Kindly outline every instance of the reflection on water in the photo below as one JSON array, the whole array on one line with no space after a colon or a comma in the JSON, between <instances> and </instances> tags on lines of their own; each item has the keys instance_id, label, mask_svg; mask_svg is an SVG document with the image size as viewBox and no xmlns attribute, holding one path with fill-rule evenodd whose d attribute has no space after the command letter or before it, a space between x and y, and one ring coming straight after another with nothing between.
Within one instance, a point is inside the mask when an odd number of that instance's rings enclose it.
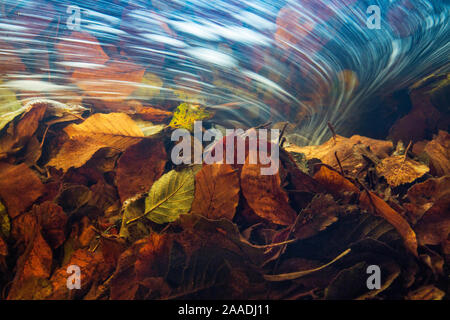
<instances>
[{"instance_id":1,"label":"reflection on water","mask_svg":"<svg viewBox=\"0 0 450 320\"><path fill-rule=\"evenodd\" d=\"M271 121L288 120L297 124L300 143L317 143L328 135L326 123L330 120L340 132L346 132L345 119L362 108L370 108L370 96L392 92L440 68L448 66L449 47L449 3L443 0L195 0L186 1L64 0L1 0L0 7L0 114L11 112L20 107L20 101L31 97L40 96L99 109L129 111L138 102L170 109L182 101L200 103L217 109L216 122L230 126L237 122L245 126ZM376 17L378 7L381 19Z\"/></svg>"}]
</instances>

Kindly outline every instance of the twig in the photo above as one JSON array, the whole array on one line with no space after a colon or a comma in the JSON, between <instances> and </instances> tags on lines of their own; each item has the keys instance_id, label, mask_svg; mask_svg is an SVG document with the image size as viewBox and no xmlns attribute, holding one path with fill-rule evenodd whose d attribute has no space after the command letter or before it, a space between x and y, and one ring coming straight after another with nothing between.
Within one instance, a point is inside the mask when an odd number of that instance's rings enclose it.
<instances>
[{"instance_id":1,"label":"twig","mask_svg":"<svg viewBox=\"0 0 450 320\"><path fill-rule=\"evenodd\" d=\"M327 124L329 128L332 133L335 144L336 143L336 139L337 135L335 130L332 124L328 121Z\"/></svg>"},{"instance_id":2,"label":"twig","mask_svg":"<svg viewBox=\"0 0 450 320\"><path fill-rule=\"evenodd\" d=\"M407 157L407 155L412 144L412 143L411 139L405 151L404 158L403 162L405 162Z\"/></svg>"},{"instance_id":3,"label":"twig","mask_svg":"<svg viewBox=\"0 0 450 320\"><path fill-rule=\"evenodd\" d=\"M334 154L340 169L342 176L345 176L345 174L340 160L337 154L337 150Z\"/></svg>"},{"instance_id":4,"label":"twig","mask_svg":"<svg viewBox=\"0 0 450 320\"><path fill-rule=\"evenodd\" d=\"M271 120L270 122L265 123L255 127L254 129L260 129L265 128L271 125L272 124Z\"/></svg>"},{"instance_id":5,"label":"twig","mask_svg":"<svg viewBox=\"0 0 450 320\"><path fill-rule=\"evenodd\" d=\"M280 133L279 140L279 142L280 140L279 145L282 146L285 140L283 141L285 131L288 125L288 121L287 123L286 121Z\"/></svg>"}]
</instances>

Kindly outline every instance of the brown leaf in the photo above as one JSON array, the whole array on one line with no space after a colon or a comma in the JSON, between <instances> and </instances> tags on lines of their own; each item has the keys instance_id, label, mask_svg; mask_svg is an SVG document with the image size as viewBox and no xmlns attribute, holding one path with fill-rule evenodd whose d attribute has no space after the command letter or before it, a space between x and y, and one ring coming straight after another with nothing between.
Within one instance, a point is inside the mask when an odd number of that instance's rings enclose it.
<instances>
[{"instance_id":1,"label":"brown leaf","mask_svg":"<svg viewBox=\"0 0 450 320\"><path fill-rule=\"evenodd\" d=\"M30 105L28 110L16 121L10 123L8 128L5 133L0 139L0 159L7 157L11 153L16 152L23 148L36 131L40 122L44 116L48 104L37 102Z\"/></svg>"},{"instance_id":2,"label":"brown leaf","mask_svg":"<svg viewBox=\"0 0 450 320\"><path fill-rule=\"evenodd\" d=\"M0 262L2 258L1 256L5 257L6 256L8 255L8 247L4 239L0 236ZM1 262L0 264L1 266Z\"/></svg>"},{"instance_id":3,"label":"brown leaf","mask_svg":"<svg viewBox=\"0 0 450 320\"><path fill-rule=\"evenodd\" d=\"M283 225L289 225L293 223L297 214L290 206L288 196L281 186L281 180L279 173L272 175L261 175L261 168L264 167L260 164L249 164L247 160L242 169L241 176L241 186L243 194L249 205L257 215L273 223Z\"/></svg>"},{"instance_id":4,"label":"brown leaf","mask_svg":"<svg viewBox=\"0 0 450 320\"><path fill-rule=\"evenodd\" d=\"M439 245L448 239L450 231L450 191L448 191L445 196L436 201L432 207L425 213L420 221L415 225L415 229L419 243L422 245Z\"/></svg>"},{"instance_id":5,"label":"brown leaf","mask_svg":"<svg viewBox=\"0 0 450 320\"><path fill-rule=\"evenodd\" d=\"M120 113L112 113L108 114L95 114L91 116L82 123L70 125L64 129L69 138L64 144L55 158L51 159L47 166L52 166L65 171L71 167L80 167L90 159L98 149L107 147L114 148L123 151L130 146L139 142L144 136L140 129L128 115Z\"/></svg>"},{"instance_id":6,"label":"brown leaf","mask_svg":"<svg viewBox=\"0 0 450 320\"><path fill-rule=\"evenodd\" d=\"M432 285L428 285L420 288L414 291L409 293L407 297L408 300L442 300L446 293Z\"/></svg>"},{"instance_id":7,"label":"brown leaf","mask_svg":"<svg viewBox=\"0 0 450 320\"><path fill-rule=\"evenodd\" d=\"M297 192L320 193L324 192L323 186L314 179L299 169L292 156L287 152L283 149L280 149L280 160L282 163L288 174L288 178Z\"/></svg>"},{"instance_id":8,"label":"brown leaf","mask_svg":"<svg viewBox=\"0 0 450 320\"><path fill-rule=\"evenodd\" d=\"M396 187L402 184L409 183L421 177L430 170L427 166L413 160L407 158L403 155L399 156L393 156L383 159L376 167L377 173L380 175L385 177L388 183L392 187Z\"/></svg>"},{"instance_id":9,"label":"brown leaf","mask_svg":"<svg viewBox=\"0 0 450 320\"><path fill-rule=\"evenodd\" d=\"M98 208L103 212L104 212L105 216L110 216L110 215L120 211L120 207L121 207L116 188L110 184L106 183L104 179L100 179L96 184L91 187L91 196L87 204Z\"/></svg>"},{"instance_id":10,"label":"brown leaf","mask_svg":"<svg viewBox=\"0 0 450 320\"><path fill-rule=\"evenodd\" d=\"M24 164L17 165L13 165L5 163L0 163L0 196L8 210L8 213L11 218L14 218L30 206L37 198L43 194L44 190L44 186L39 178L35 175L33 171Z\"/></svg>"},{"instance_id":11,"label":"brown leaf","mask_svg":"<svg viewBox=\"0 0 450 320\"><path fill-rule=\"evenodd\" d=\"M314 198L308 207L303 210L301 219L294 230L295 238L298 239L305 239L313 236L319 232L324 230L338 220L338 216L342 210L335 201L331 195L322 195Z\"/></svg>"},{"instance_id":12,"label":"brown leaf","mask_svg":"<svg viewBox=\"0 0 450 320\"><path fill-rule=\"evenodd\" d=\"M390 152L393 148L392 142L372 139L365 137L355 135L350 138L347 138L337 135L335 139L333 138L318 146L307 146L303 147L291 146L286 148L286 151L290 152L303 153L308 160L315 158L320 159L323 163L328 165L335 169L339 170L340 168L336 158L336 154L340 161L344 171L355 175L366 163L362 155L368 153L376 157L381 158L387 157ZM364 151L366 146L370 148L370 151Z\"/></svg>"},{"instance_id":13,"label":"brown leaf","mask_svg":"<svg viewBox=\"0 0 450 320\"><path fill-rule=\"evenodd\" d=\"M137 115L142 119L147 121L151 121L155 123L159 123L173 116L173 113L171 112L156 108L145 106L139 106L135 108L136 112Z\"/></svg>"},{"instance_id":14,"label":"brown leaf","mask_svg":"<svg viewBox=\"0 0 450 320\"><path fill-rule=\"evenodd\" d=\"M425 212L431 208L436 202L442 198L448 197L448 195L450 188L450 176L443 176L445 177L427 179L426 181L414 185L408 190L407 197L410 202L403 205L408 211L414 223L421 218Z\"/></svg>"},{"instance_id":15,"label":"brown leaf","mask_svg":"<svg viewBox=\"0 0 450 320\"><path fill-rule=\"evenodd\" d=\"M44 237L52 248L57 248L62 245L65 240L65 228L67 221L67 217L61 207L49 201L47 201L39 205L38 214L42 215L42 221L43 235Z\"/></svg>"},{"instance_id":16,"label":"brown leaf","mask_svg":"<svg viewBox=\"0 0 450 320\"><path fill-rule=\"evenodd\" d=\"M129 198L142 193L148 192L150 188L156 180L160 178L164 170L167 159L167 155L162 141L145 140L128 148L119 159L116 174L116 182L120 197L122 203Z\"/></svg>"},{"instance_id":17,"label":"brown leaf","mask_svg":"<svg viewBox=\"0 0 450 320\"><path fill-rule=\"evenodd\" d=\"M359 194L359 189L350 181L337 172L330 169L325 166L321 166L314 176L314 179L323 185L330 192L335 195L340 195L344 192L353 192Z\"/></svg>"},{"instance_id":18,"label":"brown leaf","mask_svg":"<svg viewBox=\"0 0 450 320\"><path fill-rule=\"evenodd\" d=\"M50 275L53 255L51 249L41 234L41 226L39 222L38 210L34 207L33 210L25 215L29 219L21 219L22 223L28 223L25 225L18 228L29 234L22 239L25 241L26 248L24 252L17 261L17 270L10 290L8 294L8 300L15 299L21 294L21 288L28 279L36 277L37 278L48 278ZM32 222L31 224L26 222Z\"/></svg>"},{"instance_id":19,"label":"brown leaf","mask_svg":"<svg viewBox=\"0 0 450 320\"><path fill-rule=\"evenodd\" d=\"M239 201L239 178L237 174L229 164L213 164L211 165L204 165L200 171L196 175L195 197L192 206L191 212L202 215L210 219L215 219L226 218L232 221Z\"/></svg>"},{"instance_id":20,"label":"brown leaf","mask_svg":"<svg viewBox=\"0 0 450 320\"><path fill-rule=\"evenodd\" d=\"M54 272L50 279L53 288L53 292L48 298L54 300L59 300L68 299L71 292L67 287L67 279L70 275L66 272L69 265L76 265L80 267L81 275L81 290L73 290L76 295L79 295L88 290L94 280L99 277L98 271L98 267L102 262L102 253L93 253L84 249L79 249L74 251L69 261L63 266Z\"/></svg>"},{"instance_id":21,"label":"brown leaf","mask_svg":"<svg viewBox=\"0 0 450 320\"><path fill-rule=\"evenodd\" d=\"M369 191L370 192L362 192L359 199L361 207L369 211L371 211L387 220L398 232L402 237L406 248L410 251L417 257L417 242L416 235L407 221L399 214L394 210L384 201L373 193Z\"/></svg>"},{"instance_id":22,"label":"brown leaf","mask_svg":"<svg viewBox=\"0 0 450 320\"><path fill-rule=\"evenodd\" d=\"M400 140L404 142L411 141L416 142L427 138L427 134L430 132L435 132L439 121L442 116L440 112L433 105L430 100L431 96L424 91L428 89L415 90L409 95L413 106L412 110L405 116L396 121L396 123L389 129L389 138L396 142Z\"/></svg>"},{"instance_id":23,"label":"brown leaf","mask_svg":"<svg viewBox=\"0 0 450 320\"><path fill-rule=\"evenodd\" d=\"M163 276L167 269L169 262L169 252L172 244L169 236L164 234L160 235L156 233L152 233L146 240L146 241L140 249L138 253L138 257L136 261L135 268L136 274L138 279L143 279L149 277L154 277Z\"/></svg>"},{"instance_id":24,"label":"brown leaf","mask_svg":"<svg viewBox=\"0 0 450 320\"><path fill-rule=\"evenodd\" d=\"M438 135L430 142L425 146L424 151L430 158L430 168L433 175L441 176L445 175L450 174L450 134L443 131L439 131Z\"/></svg>"}]
</instances>

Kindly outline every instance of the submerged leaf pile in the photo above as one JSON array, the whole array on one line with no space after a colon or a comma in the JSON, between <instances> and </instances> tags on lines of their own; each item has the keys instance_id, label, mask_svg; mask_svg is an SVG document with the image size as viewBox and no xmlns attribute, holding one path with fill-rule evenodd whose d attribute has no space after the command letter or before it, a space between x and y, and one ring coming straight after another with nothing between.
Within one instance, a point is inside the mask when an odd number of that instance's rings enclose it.
<instances>
[{"instance_id":1,"label":"submerged leaf pile","mask_svg":"<svg viewBox=\"0 0 450 320\"><path fill-rule=\"evenodd\" d=\"M261 175L262 165L249 163L176 166L169 160L173 145L169 135L176 128L192 129L193 121L209 117L208 112L197 106L182 104L174 114L152 107L131 116L123 113L90 113L86 108L63 107L54 100L34 100L3 125L0 135L0 291L6 299L191 299L441 299L448 294L448 268L450 249L450 135L442 130L433 140L402 149L391 142L356 136L349 138L336 135L320 146L299 147L281 143L279 171L273 175ZM72 264L81 268L81 290L67 289L67 268ZM368 266L379 265L381 272L381 287L368 289ZM90 78L86 74L79 74L80 86Z\"/></svg>"}]
</instances>

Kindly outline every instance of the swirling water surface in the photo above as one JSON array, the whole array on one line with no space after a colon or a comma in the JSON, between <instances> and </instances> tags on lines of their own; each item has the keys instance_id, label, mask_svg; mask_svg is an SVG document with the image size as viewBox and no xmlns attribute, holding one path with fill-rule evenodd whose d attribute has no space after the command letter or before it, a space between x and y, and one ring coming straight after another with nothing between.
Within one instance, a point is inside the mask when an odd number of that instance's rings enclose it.
<instances>
[{"instance_id":1,"label":"swirling water surface","mask_svg":"<svg viewBox=\"0 0 450 320\"><path fill-rule=\"evenodd\" d=\"M439 69L448 68L449 46L449 2L444 0L201 0L180 1L61 0L1 0L0 9L0 114L11 112L25 99L38 96L110 110L132 107L138 101L143 104L171 108L184 101L205 105L217 109L216 121L225 126L249 126L270 121L289 121L296 124L297 144L318 143L328 137L327 123L331 122L342 134L349 130L346 120L363 109L370 108L370 99L379 94L387 94L403 88Z\"/></svg>"}]
</instances>

